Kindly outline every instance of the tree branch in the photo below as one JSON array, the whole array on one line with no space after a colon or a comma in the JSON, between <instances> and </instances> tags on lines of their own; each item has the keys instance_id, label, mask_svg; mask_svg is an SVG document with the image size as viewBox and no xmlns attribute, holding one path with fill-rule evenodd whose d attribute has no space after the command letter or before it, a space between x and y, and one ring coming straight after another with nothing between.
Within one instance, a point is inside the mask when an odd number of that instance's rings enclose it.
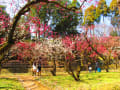
<instances>
[{"instance_id":1,"label":"tree branch","mask_svg":"<svg viewBox=\"0 0 120 90\"><path fill-rule=\"evenodd\" d=\"M85 38L89 45L96 54L99 55L105 62L105 57L96 50L91 44L86 35Z\"/></svg>"},{"instance_id":2,"label":"tree branch","mask_svg":"<svg viewBox=\"0 0 120 90\"><path fill-rule=\"evenodd\" d=\"M80 6L80 8L73 7L69 8L62 5L58 2L54 1L49 1L46 3L53 3L61 7L62 8L63 8L70 11L80 10L83 5L86 1L87 0L84 0Z\"/></svg>"}]
</instances>

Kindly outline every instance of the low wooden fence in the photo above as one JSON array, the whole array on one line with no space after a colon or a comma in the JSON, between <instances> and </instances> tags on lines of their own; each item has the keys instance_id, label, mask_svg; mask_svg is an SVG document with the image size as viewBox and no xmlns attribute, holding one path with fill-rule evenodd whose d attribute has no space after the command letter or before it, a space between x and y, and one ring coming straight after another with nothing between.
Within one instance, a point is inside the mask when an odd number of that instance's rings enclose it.
<instances>
[{"instance_id":1,"label":"low wooden fence","mask_svg":"<svg viewBox=\"0 0 120 90\"><path fill-rule=\"evenodd\" d=\"M18 61L12 60L14 61L12 61L2 64L2 68L8 69L10 72L15 73L27 73L32 66L33 65L28 64L30 63L25 63ZM42 65L42 69L43 67L46 71L50 71L52 68L52 66L48 65ZM88 65L84 65L83 67L82 65L82 71L88 71ZM116 69L115 65L113 63L111 66L110 64L110 69ZM64 65L60 65L62 66L57 66L57 68L61 68L61 70L64 70L62 68L64 68ZM92 70L95 70L95 65L92 65ZM104 67L103 66L99 66L102 68L100 69L104 69ZM120 64L118 64L118 68L120 68Z\"/></svg>"}]
</instances>

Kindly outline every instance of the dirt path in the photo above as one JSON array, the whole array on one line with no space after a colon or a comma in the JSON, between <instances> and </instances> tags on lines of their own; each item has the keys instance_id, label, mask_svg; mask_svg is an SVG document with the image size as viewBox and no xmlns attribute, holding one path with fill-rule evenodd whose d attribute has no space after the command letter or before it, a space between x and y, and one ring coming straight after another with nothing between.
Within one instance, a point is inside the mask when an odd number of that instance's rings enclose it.
<instances>
[{"instance_id":1,"label":"dirt path","mask_svg":"<svg viewBox=\"0 0 120 90\"><path fill-rule=\"evenodd\" d=\"M40 82L36 81L34 77L32 76L25 76L19 75L21 76L16 76L18 79L22 84L26 90L49 90L49 88L47 88L47 87L42 85Z\"/></svg>"}]
</instances>

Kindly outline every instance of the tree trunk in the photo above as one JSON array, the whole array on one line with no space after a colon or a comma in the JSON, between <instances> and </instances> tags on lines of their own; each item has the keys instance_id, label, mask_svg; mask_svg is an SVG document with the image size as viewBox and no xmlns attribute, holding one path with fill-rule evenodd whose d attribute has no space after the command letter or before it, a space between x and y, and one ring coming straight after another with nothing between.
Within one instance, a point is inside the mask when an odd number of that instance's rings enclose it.
<instances>
[{"instance_id":1,"label":"tree trunk","mask_svg":"<svg viewBox=\"0 0 120 90\"><path fill-rule=\"evenodd\" d=\"M36 29L36 31L35 38L37 42L37 35L38 33Z\"/></svg>"},{"instance_id":2,"label":"tree trunk","mask_svg":"<svg viewBox=\"0 0 120 90\"><path fill-rule=\"evenodd\" d=\"M1 46L0 51L0 60L1 62L2 58L1 56L5 54L12 46L14 44L11 44L7 42L8 43L5 43Z\"/></svg>"},{"instance_id":3,"label":"tree trunk","mask_svg":"<svg viewBox=\"0 0 120 90\"><path fill-rule=\"evenodd\" d=\"M75 76L74 71L72 68L72 64L73 63L69 62L69 71L70 71L72 76L75 80L76 81L80 81L79 77L80 71L77 72Z\"/></svg>"},{"instance_id":4,"label":"tree trunk","mask_svg":"<svg viewBox=\"0 0 120 90\"><path fill-rule=\"evenodd\" d=\"M77 71L76 76L77 74L77 79L79 82L80 78L80 71Z\"/></svg>"},{"instance_id":5,"label":"tree trunk","mask_svg":"<svg viewBox=\"0 0 120 90\"><path fill-rule=\"evenodd\" d=\"M106 72L109 72L109 65L107 63L106 68Z\"/></svg>"},{"instance_id":6,"label":"tree trunk","mask_svg":"<svg viewBox=\"0 0 120 90\"><path fill-rule=\"evenodd\" d=\"M72 75L71 73L72 77L76 80L74 81L79 81L81 80L77 77L75 75L72 70Z\"/></svg>"},{"instance_id":7,"label":"tree trunk","mask_svg":"<svg viewBox=\"0 0 120 90\"><path fill-rule=\"evenodd\" d=\"M56 63L54 58L53 60L53 69L51 71L52 75L55 76L56 76Z\"/></svg>"},{"instance_id":8,"label":"tree trunk","mask_svg":"<svg viewBox=\"0 0 120 90\"><path fill-rule=\"evenodd\" d=\"M80 68L77 70L76 75L78 79L79 82L80 78L78 77L80 77L81 65L81 59L79 58L75 58L79 60L78 62L77 62ZM76 55L76 57L77 57L77 56Z\"/></svg>"},{"instance_id":9,"label":"tree trunk","mask_svg":"<svg viewBox=\"0 0 120 90\"><path fill-rule=\"evenodd\" d=\"M106 68L106 72L109 72L109 70L110 69Z\"/></svg>"},{"instance_id":10,"label":"tree trunk","mask_svg":"<svg viewBox=\"0 0 120 90\"><path fill-rule=\"evenodd\" d=\"M1 75L2 66L1 61L0 64L0 73Z\"/></svg>"},{"instance_id":11,"label":"tree trunk","mask_svg":"<svg viewBox=\"0 0 120 90\"><path fill-rule=\"evenodd\" d=\"M117 61L118 63L118 57L116 60L116 71L118 67L117 63L118 65Z\"/></svg>"},{"instance_id":12,"label":"tree trunk","mask_svg":"<svg viewBox=\"0 0 120 90\"><path fill-rule=\"evenodd\" d=\"M116 62L116 71L118 67L117 63Z\"/></svg>"},{"instance_id":13,"label":"tree trunk","mask_svg":"<svg viewBox=\"0 0 120 90\"><path fill-rule=\"evenodd\" d=\"M0 72L1 74L2 65L2 61L5 59L3 59L6 53L7 51L8 53L8 51L12 46L12 44L5 43L1 46L0 53Z\"/></svg>"},{"instance_id":14,"label":"tree trunk","mask_svg":"<svg viewBox=\"0 0 120 90\"><path fill-rule=\"evenodd\" d=\"M38 30L38 40L40 40L40 30ZM40 24L39 27L40 29Z\"/></svg>"}]
</instances>

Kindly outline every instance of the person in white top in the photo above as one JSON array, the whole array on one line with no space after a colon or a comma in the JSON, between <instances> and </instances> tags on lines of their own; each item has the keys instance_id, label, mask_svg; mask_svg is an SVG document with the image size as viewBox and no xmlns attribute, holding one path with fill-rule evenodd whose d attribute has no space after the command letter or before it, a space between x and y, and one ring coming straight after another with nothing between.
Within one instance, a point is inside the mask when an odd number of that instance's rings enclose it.
<instances>
[{"instance_id":1,"label":"person in white top","mask_svg":"<svg viewBox=\"0 0 120 90\"><path fill-rule=\"evenodd\" d=\"M35 75L36 77L37 66L36 68L36 63L34 61L32 68L32 75Z\"/></svg>"}]
</instances>

